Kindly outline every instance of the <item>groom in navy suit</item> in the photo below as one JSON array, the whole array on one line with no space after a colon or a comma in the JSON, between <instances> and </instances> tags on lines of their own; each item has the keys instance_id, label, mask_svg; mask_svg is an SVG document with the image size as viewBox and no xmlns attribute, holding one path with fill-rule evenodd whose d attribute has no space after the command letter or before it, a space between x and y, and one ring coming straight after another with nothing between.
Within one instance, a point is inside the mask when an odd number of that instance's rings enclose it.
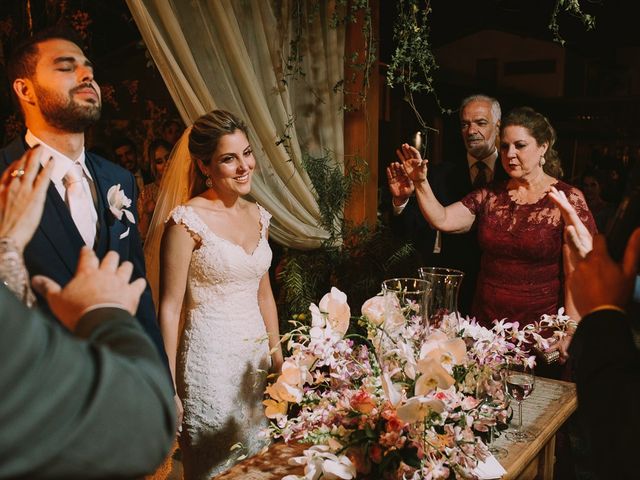
<instances>
[{"instance_id":1,"label":"groom in navy suit","mask_svg":"<svg viewBox=\"0 0 640 480\"><path fill-rule=\"evenodd\" d=\"M29 148L41 144L54 162L52 177L41 222L31 241L24 250L25 262L30 275L46 275L63 286L69 282L76 270L80 249L86 244L93 248L100 259L110 250L118 251L121 261L129 260L134 266L133 279L145 276L144 259L137 227L137 214L135 209L137 193L134 177L124 169L84 149L84 130L99 119L101 108L100 90L94 79L93 67L69 32L50 30L35 35L16 49L7 65L11 86L22 112L28 130L25 136L17 139L0 151L0 173ZM150 290L147 285L135 316L167 362L156 317ZM47 309L47 302L39 298L40 308Z\"/></svg>"}]
</instances>

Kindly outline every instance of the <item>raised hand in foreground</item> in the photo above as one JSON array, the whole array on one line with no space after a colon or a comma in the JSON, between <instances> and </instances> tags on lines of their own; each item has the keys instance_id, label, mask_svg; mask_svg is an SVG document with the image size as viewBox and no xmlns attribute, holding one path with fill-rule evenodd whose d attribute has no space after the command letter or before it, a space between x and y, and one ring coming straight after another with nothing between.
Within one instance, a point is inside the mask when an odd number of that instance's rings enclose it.
<instances>
[{"instance_id":1,"label":"raised hand in foreground","mask_svg":"<svg viewBox=\"0 0 640 480\"><path fill-rule=\"evenodd\" d=\"M579 217L574 207L568 200L564 192L558 190L552 185L549 196L560 209L565 225L564 239L566 244L571 248L572 256L572 263L574 263L577 257L584 258L587 253L592 250L593 240L591 234Z\"/></svg>"},{"instance_id":2,"label":"raised hand in foreground","mask_svg":"<svg viewBox=\"0 0 640 480\"><path fill-rule=\"evenodd\" d=\"M5 170L0 179L0 238L10 238L21 253L24 249L25 245L29 242L41 219L51 172L53 167L53 162L49 161L44 169L38 173L43 158L46 154L42 147L36 146L28 151Z\"/></svg>"},{"instance_id":3,"label":"raised hand in foreground","mask_svg":"<svg viewBox=\"0 0 640 480\"><path fill-rule=\"evenodd\" d=\"M146 286L145 278L139 278L133 282L129 283L133 269L132 263L127 261L119 265L119 255L114 251L107 252L101 263L91 248L85 246L81 250L76 274L68 284L63 288L50 278L43 276L35 276L32 281L33 286L40 294L46 298L51 310L66 327L73 331L82 315L98 306L109 306L122 308L134 316L137 309L140 298Z\"/></svg>"},{"instance_id":4,"label":"raised hand in foreground","mask_svg":"<svg viewBox=\"0 0 640 480\"><path fill-rule=\"evenodd\" d=\"M592 251L583 259L578 261L573 272L567 280L577 311L583 316L597 308L604 306L613 306L621 309L625 308L631 297L640 262L640 228L637 228L632 234L628 242L621 265L612 260L607 250L605 236L598 235L594 238Z\"/></svg>"}]
</instances>

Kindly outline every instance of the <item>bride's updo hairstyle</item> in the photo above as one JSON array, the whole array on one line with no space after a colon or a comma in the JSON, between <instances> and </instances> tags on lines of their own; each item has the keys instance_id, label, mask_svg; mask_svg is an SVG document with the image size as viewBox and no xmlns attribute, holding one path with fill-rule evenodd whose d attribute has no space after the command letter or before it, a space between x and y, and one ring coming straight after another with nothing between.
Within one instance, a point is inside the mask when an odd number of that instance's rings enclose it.
<instances>
[{"instance_id":1,"label":"bride's updo hairstyle","mask_svg":"<svg viewBox=\"0 0 640 480\"><path fill-rule=\"evenodd\" d=\"M191 186L190 196L194 197L207 190L205 182L206 178L201 171L197 163L198 159L204 165L208 166L221 138L226 135L232 134L239 130L242 131L248 138L248 130L246 124L241 120L231 113L223 110L213 110L197 119L193 125L189 134L188 145L189 153L192 159L192 163L190 168Z\"/></svg>"},{"instance_id":2,"label":"bride's updo hairstyle","mask_svg":"<svg viewBox=\"0 0 640 480\"><path fill-rule=\"evenodd\" d=\"M545 160L543 167L544 172L553 177L560 178L563 176L563 172L559 156L557 152L553 147L556 140L556 134L548 119L544 116L530 107L519 107L512 110L501 120L500 130L501 136L507 126L517 126L525 128L528 132L536 141L538 145L548 143L548 148L544 156Z\"/></svg>"}]
</instances>

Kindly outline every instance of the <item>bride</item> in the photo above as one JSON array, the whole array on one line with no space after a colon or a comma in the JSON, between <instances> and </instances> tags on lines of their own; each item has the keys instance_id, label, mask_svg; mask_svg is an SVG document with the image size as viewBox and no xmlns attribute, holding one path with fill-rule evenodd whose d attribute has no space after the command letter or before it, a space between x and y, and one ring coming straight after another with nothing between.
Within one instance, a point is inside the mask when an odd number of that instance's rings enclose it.
<instances>
[{"instance_id":1,"label":"bride","mask_svg":"<svg viewBox=\"0 0 640 480\"><path fill-rule=\"evenodd\" d=\"M155 265L160 257L159 322L177 391L183 407L182 432L179 439L186 479L209 479L231 467L241 456L257 454L267 441L262 431L267 424L261 403L268 369L279 371L282 363L276 307L268 275L272 254L266 238L270 214L259 205L241 198L250 192L252 176L256 163L248 138L246 125L232 114L221 110L215 110L200 117L183 137L173 153L154 216L145 253L150 267L150 280L153 288Z\"/></svg>"}]
</instances>

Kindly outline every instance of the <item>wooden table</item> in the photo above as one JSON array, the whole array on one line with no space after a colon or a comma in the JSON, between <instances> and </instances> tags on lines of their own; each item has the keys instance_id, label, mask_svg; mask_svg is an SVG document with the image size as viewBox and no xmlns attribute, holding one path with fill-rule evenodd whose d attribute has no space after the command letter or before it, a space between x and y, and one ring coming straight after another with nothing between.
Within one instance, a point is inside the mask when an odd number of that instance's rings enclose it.
<instances>
[{"instance_id":1,"label":"wooden table","mask_svg":"<svg viewBox=\"0 0 640 480\"><path fill-rule=\"evenodd\" d=\"M523 426L531 430L536 437L533 441L526 443L516 443L508 441L503 435L495 441L496 445L508 449L507 457L499 461L507 471L502 480L509 480L513 479L526 480L537 478L541 480L552 480L555 461L555 437L558 430L575 410L577 406L575 384L538 377L532 395L523 402ZM512 422L517 421L517 417Z\"/></svg>"},{"instance_id":2,"label":"wooden table","mask_svg":"<svg viewBox=\"0 0 640 480\"><path fill-rule=\"evenodd\" d=\"M574 384L538 377L532 394L523 404L523 426L530 429L536 436L535 440L527 443L514 443L505 439L504 434L495 441L496 445L508 449L508 456L499 461L507 471L502 480L530 480L536 478L540 480L552 480L555 460L554 452L556 432L576 409L577 402ZM279 480L287 474L303 474L303 468L288 465L288 458L301 455L306 446L298 444L287 445L282 443L276 443L265 453L246 460L238 464L224 474L217 476L215 480Z\"/></svg>"}]
</instances>

